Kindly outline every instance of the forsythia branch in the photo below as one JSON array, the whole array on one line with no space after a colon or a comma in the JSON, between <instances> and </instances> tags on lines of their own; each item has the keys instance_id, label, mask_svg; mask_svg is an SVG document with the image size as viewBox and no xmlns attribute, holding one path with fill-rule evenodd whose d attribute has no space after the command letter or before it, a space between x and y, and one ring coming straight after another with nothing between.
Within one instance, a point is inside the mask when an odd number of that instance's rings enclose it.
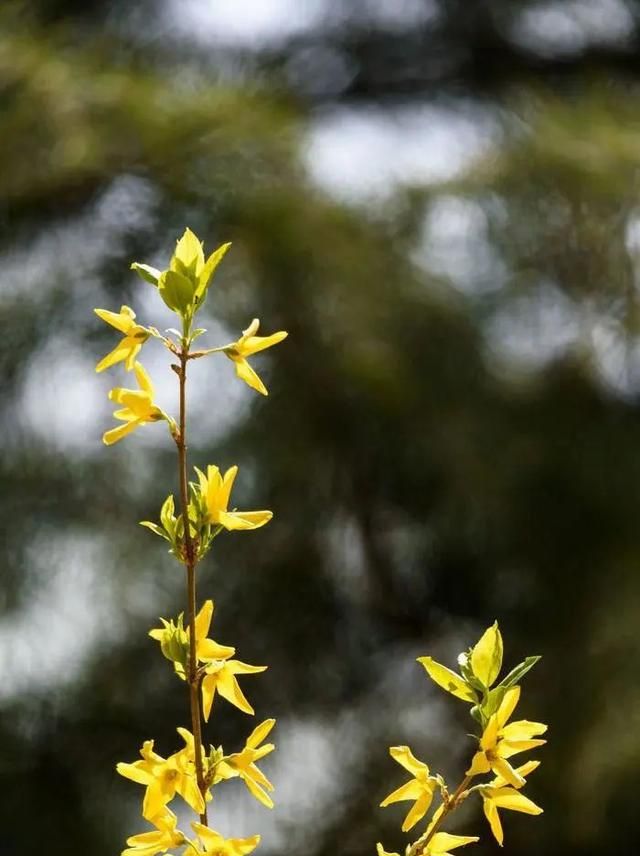
<instances>
[{"instance_id":1,"label":"forsythia branch","mask_svg":"<svg viewBox=\"0 0 640 856\"><path fill-rule=\"evenodd\" d=\"M219 644L207 636L214 611L214 601L208 598L198 611L196 584L197 567L221 532L255 530L272 520L272 511L228 511L230 494L238 468L232 465L223 475L217 466L208 465L205 472L196 468L197 481L189 482L187 454L187 363L192 359L222 353L234 363L237 376L256 391L266 395L266 388L247 358L285 339L285 330L266 337L255 336L260 322L256 318L235 343L192 352L193 341L207 331L202 328L192 330L194 318L204 303L216 269L231 245L225 243L205 259L202 244L188 228L178 242L167 269L162 271L145 264L133 263L133 268L177 316L183 329L166 331L176 336L176 341L159 333L155 327L138 324L133 310L123 305L119 313L98 309L95 314L125 337L96 366L98 373L119 363L135 373L138 389L114 388L108 396L120 406L113 416L124 423L104 433L104 444L112 445L146 423L166 422L177 449L180 502L177 511L172 494L167 497L160 510L160 524L144 520L143 525L169 543L170 551L185 568L187 589L187 626L182 612L176 619L162 619L162 627L153 629L149 635L160 644L162 655L171 661L176 676L188 684L191 730L177 728L185 746L165 758L155 752L153 739L144 742L137 762L117 764L118 773L145 787L141 813L154 830L129 837L123 856L155 856L179 845L200 856L247 856L260 843L259 834L245 839L225 838L208 826L207 802L212 799L211 789L232 778L242 778L252 796L270 809L272 784L256 764L274 749L273 743L262 743L276 722L269 718L252 730L242 751L226 755L222 747L203 746L203 720L209 718L216 693L249 715L255 714L239 686L236 675L264 672L265 666L252 666L232 658L236 648ZM155 404L155 389L138 357L147 340L159 340L177 361L170 365L179 382L179 410L177 422ZM177 816L167 806L178 795L198 815L199 821L191 824L195 837L190 837L177 828Z\"/></svg>"}]
</instances>

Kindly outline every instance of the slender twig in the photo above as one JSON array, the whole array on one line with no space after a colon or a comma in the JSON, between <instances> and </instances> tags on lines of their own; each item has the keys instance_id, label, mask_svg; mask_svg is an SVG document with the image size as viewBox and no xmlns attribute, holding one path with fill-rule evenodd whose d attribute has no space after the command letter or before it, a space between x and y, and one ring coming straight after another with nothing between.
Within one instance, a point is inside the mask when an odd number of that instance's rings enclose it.
<instances>
[{"instance_id":1,"label":"slender twig","mask_svg":"<svg viewBox=\"0 0 640 856\"><path fill-rule=\"evenodd\" d=\"M473 777L467 775L460 783L453 794L443 803L443 808L442 812L430 829L428 833L420 842L420 847L413 856L419 856L424 853L429 843L437 832L447 816L451 812L457 808L461 801L461 797L467 788Z\"/></svg>"},{"instance_id":2,"label":"slender twig","mask_svg":"<svg viewBox=\"0 0 640 856\"><path fill-rule=\"evenodd\" d=\"M198 561L191 535L188 514L188 488L186 432L186 367L189 356L188 344L185 343L179 355L180 363L178 374L179 378L179 429L175 441L177 445L182 515L183 520L185 553L184 557L187 573L189 644L189 666L188 679L192 728L194 739L194 751L197 783L204 800L207 788L205 782L201 751L202 741L200 690L200 683L197 670L196 637L195 619L197 609L195 568ZM200 822L207 826L207 811L205 802L204 812L200 816Z\"/></svg>"}]
</instances>

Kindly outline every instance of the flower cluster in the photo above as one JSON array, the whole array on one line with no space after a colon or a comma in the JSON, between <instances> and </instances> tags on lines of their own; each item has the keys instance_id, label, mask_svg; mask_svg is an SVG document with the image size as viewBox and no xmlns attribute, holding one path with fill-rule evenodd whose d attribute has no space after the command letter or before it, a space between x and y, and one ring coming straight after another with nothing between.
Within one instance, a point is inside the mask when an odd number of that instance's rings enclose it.
<instances>
[{"instance_id":1,"label":"flower cluster","mask_svg":"<svg viewBox=\"0 0 640 856\"><path fill-rule=\"evenodd\" d=\"M189 483L186 450L186 395L187 366L191 360L220 352L233 362L237 376L255 390L266 396L266 388L247 358L283 340L288 333L281 331L265 337L258 336L259 321L255 319L234 343L202 350L192 350L194 340L207 331L192 328L193 320L206 299L213 275L230 245L225 243L206 258L200 241L188 228L178 243L166 271L135 262L131 267L158 291L159 296L181 321L182 331L170 329L163 335L155 327L139 325L132 309L123 305L119 313L97 308L95 314L124 336L97 365L98 373L119 363L135 374L138 389L115 387L108 395L119 406L113 417L123 423L107 431L102 438L110 446L147 423L165 422L177 448L180 476L180 495L177 508L173 493L167 497L160 511L159 523L145 521L141 524L167 541L174 556L187 570L187 619L182 611L175 619L161 619L161 626L149 631L180 680L188 686L192 729L177 728L184 745L165 758L155 752L153 739L143 742L138 761L117 764L118 773L144 787L141 815L154 829L130 837L122 856L152 856L179 847L202 856L244 856L255 850L261 836L226 839L208 825L208 807L214 787L235 777L242 780L253 797L271 809L273 785L256 764L274 749L273 743L264 743L276 721L268 718L251 731L242 751L226 755L222 746L203 745L203 723L209 720L216 694L250 716L255 714L238 681L238 676L265 672L266 666L251 666L235 658L235 647L220 644L208 636L214 612L214 600L206 599L197 611L196 568L218 535L226 531L254 531L271 521L272 511L239 511L229 504L238 466L229 467L224 473L214 464L195 471L196 478ZM158 339L176 360L172 367L179 379L179 413L175 419L156 405L154 386L138 357L146 341ZM177 796L199 816L189 835L177 828L178 817L168 806Z\"/></svg>"},{"instance_id":2,"label":"flower cluster","mask_svg":"<svg viewBox=\"0 0 640 856\"><path fill-rule=\"evenodd\" d=\"M382 807L405 800L413 803L402 825L402 831L409 832L427 813L437 792L442 800L434 812L424 833L406 848L406 856L446 856L452 849L478 841L478 836L453 835L439 830L448 814L454 810L472 793L477 793L482 801L484 812L496 841L502 846L504 838L499 809L511 810L533 815L540 814L543 810L521 792L528 777L539 765L540 761L529 761L515 768L509 760L515 755L539 747L546 742L539 737L546 732L546 724L524 720L509 722L520 698L520 681L538 660L537 656L527 658L497 683L503 661L503 642L497 622L485 631L475 646L458 657L459 672L454 671L426 656L418 659L432 680L453 696L471 705L470 713L478 725L477 748L460 785L451 793L441 774L433 775L427 764L415 758L408 745L390 747L390 755L413 776L383 800ZM472 784L476 778L491 773L495 776L488 781ZM386 853L378 843L378 856L399 856Z\"/></svg>"},{"instance_id":3,"label":"flower cluster","mask_svg":"<svg viewBox=\"0 0 640 856\"><path fill-rule=\"evenodd\" d=\"M106 432L103 438L106 445L113 444L144 423L162 420L167 421L174 437L177 431L176 423L154 403L155 392L152 382L141 364L136 359L144 344L152 337L161 340L171 353L178 356L189 339L188 346L207 330L201 328L191 331L192 321L204 303L216 269L231 245L223 244L205 260L202 244L191 230L187 229L175 248L168 270L160 271L148 265L133 262L131 267L147 282L153 285L167 306L181 318L183 331L179 341L159 333L156 328L135 323L136 313L124 304L118 313L102 309L95 309L97 315L124 336L111 352L98 362L95 371L100 372L122 361L127 371L134 369L139 386L137 390L114 388L109 394L110 399L125 406L114 413L115 418L122 420L126 424ZM225 345L189 353L188 358L193 359L215 353L222 353L234 363L237 376L251 387L265 395L269 394L263 382L248 361L249 357L282 341L288 335L284 330L265 337L257 336L260 320L254 319L238 340Z\"/></svg>"}]
</instances>

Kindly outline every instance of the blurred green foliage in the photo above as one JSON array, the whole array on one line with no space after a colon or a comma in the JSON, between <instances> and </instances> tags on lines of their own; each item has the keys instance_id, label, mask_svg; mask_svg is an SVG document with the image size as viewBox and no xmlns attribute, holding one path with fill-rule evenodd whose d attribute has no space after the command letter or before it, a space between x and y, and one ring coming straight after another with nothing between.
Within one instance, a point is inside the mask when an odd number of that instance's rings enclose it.
<instances>
[{"instance_id":1,"label":"blurred green foliage","mask_svg":"<svg viewBox=\"0 0 640 856\"><path fill-rule=\"evenodd\" d=\"M234 395L229 366L201 376L192 462L241 465L238 501L275 509L275 522L253 537L220 539L201 573L200 592L217 600L216 639L236 645L243 660L271 664L252 697L258 714L276 715L282 767L272 767L282 810L242 819L244 793L224 809L253 833L272 823L262 847L273 852L371 854L378 839L395 849L396 818L376 808L396 773L385 746L404 742L452 777L463 767L471 746L451 748L446 721L456 713L428 685L414 657L433 652L445 659L497 617L515 661L534 650L544 658L531 677L528 716L550 723L550 742L530 793L547 811L537 822L508 818L505 841L510 852L571 856L629 852L640 832L635 806L640 744L640 684L637 675L640 598L640 431L637 285L638 217L638 4L618 2L630 16L625 40L590 44L560 57L509 37L515 18L541 5L440 2L437 23L405 28L368 19L367 4L354 4L343 27L313 30L263 49L206 48L169 28L152 4L5 3L0 13L0 318L2 533L0 752L0 852L5 856L78 852L111 855L136 827L132 792L113 769L151 735L169 752L188 705L145 634L159 616L179 612L182 584L173 562L135 521L155 518L176 469L170 444L136 438L108 451L99 442L109 417L92 364L112 342L91 309L129 303L145 323L154 323L147 288L128 271L131 260L165 259L186 224L211 244L233 241L205 310L214 339L219 323L236 334L256 315L270 329L288 329L290 339L267 360L269 400ZM485 155L452 180L400 187L360 205L338 202L309 179L301 155L311 123L333 106L417 107L442 102L487 110L497 131ZM355 70L340 89L320 60L312 81L286 76L291 58L312 49ZM237 743L247 724L225 709L210 740ZM449 222L448 267L437 266L429 252L432 233Z\"/></svg>"}]
</instances>

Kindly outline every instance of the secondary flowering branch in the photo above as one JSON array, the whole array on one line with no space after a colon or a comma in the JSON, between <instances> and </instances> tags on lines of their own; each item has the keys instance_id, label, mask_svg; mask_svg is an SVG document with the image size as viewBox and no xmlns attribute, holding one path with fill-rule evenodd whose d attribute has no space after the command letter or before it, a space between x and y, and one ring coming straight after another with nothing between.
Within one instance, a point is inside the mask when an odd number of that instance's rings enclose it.
<instances>
[{"instance_id":1,"label":"secondary flowering branch","mask_svg":"<svg viewBox=\"0 0 640 856\"><path fill-rule=\"evenodd\" d=\"M392 793L380 805L384 807L400 800L410 800L414 802L402 826L403 831L409 831L427 814L436 791L440 791L441 803L433 814L424 833L406 848L406 856L446 856L451 849L479 841L477 836L456 836L440 831L446 819L474 792L480 794L485 815L496 840L502 847L503 833L497 808L503 808L530 814L539 814L543 810L520 792L529 774L539 766L539 761L530 761L517 768L512 767L509 759L518 753L539 747L546 742L538 737L546 731L546 724L528 721L508 722L520 698L520 681L540 657L530 657L514 668L500 683L496 684L502 666L503 652L502 638L497 623L488 628L473 648L458 657L460 672L456 672L426 656L417 658L433 681L456 698L472 704L470 712L479 727L478 746L464 777L451 795L441 774L432 775L427 764L418 760L407 746L390 747L390 755L413 775L412 779ZM474 778L490 772L497 774L493 780L471 786ZM386 853L378 843L378 856L399 856Z\"/></svg>"}]
</instances>

